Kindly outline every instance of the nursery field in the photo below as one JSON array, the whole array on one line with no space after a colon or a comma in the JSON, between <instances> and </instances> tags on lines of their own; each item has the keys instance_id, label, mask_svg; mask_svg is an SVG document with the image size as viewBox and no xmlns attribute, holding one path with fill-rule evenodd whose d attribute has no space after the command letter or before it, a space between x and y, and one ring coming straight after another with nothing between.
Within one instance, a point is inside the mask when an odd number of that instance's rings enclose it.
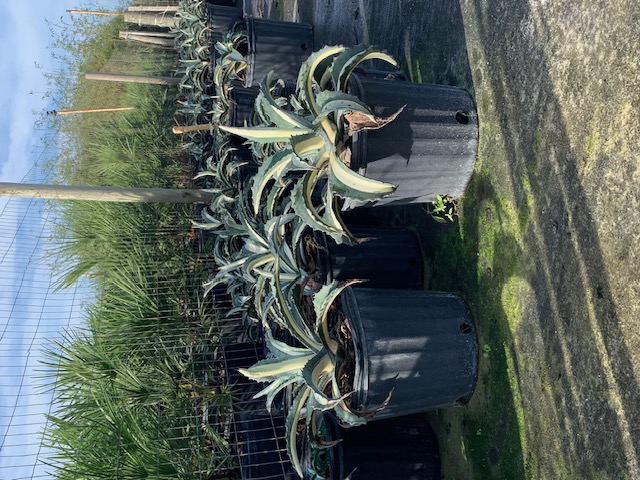
<instances>
[{"instance_id":1,"label":"nursery field","mask_svg":"<svg viewBox=\"0 0 640 480\"><path fill-rule=\"evenodd\" d=\"M468 407L429 415L437 426L443 454L444 478L617 479L639 477L640 413L639 393L640 341L637 326L640 286L636 273L640 263L638 243L640 228L640 132L633 110L640 100L640 46L637 29L640 5L632 1L564 1L463 0L459 2L366 0L337 2L327 1L254 1L251 6L256 14L314 24L316 44L370 42L402 60L413 80L462 86L472 92L477 105L480 129L479 157L471 184L458 205L459 218L451 225L435 223L421 208L397 210L383 220L418 230L429 260L428 279L431 288L459 292L470 305L477 324L481 352L479 384Z\"/></svg>"},{"instance_id":2,"label":"nursery field","mask_svg":"<svg viewBox=\"0 0 640 480\"><path fill-rule=\"evenodd\" d=\"M193 0L165 1L170 31L156 23L159 14L144 12L152 23L140 26L125 15L106 20L74 17L75 38L64 33L55 39L74 71L169 77L163 86L48 77L63 106L92 109L96 100L136 107L124 115L50 117L68 139L55 166L61 184L208 189L213 199L207 206L68 202L60 207L55 252L61 288L88 277L97 295L84 327L45 347L54 402L44 443L56 453L48 462L58 478L230 478L342 478L350 472L348 448L363 446L338 427L363 425L374 414L391 417L405 398L409 413L456 404L424 415L439 437L443 479L640 479L640 335L635 327L640 308L639 281L640 134L634 109L640 101L640 48L636 32L640 6L633 1L397 0L247 0L220 7ZM411 82L462 87L474 100L479 128L478 157L464 195L433 202L433 184L409 197L408 205L342 210L343 202L394 201L415 178L397 187L375 177L375 146L410 157L426 138L434 150L411 158L435 158L424 178L467 180L475 158L476 131L469 95L459 89L424 89L378 69L394 61ZM364 352L374 358L364 326L372 317L388 319L401 310L390 338L377 342L381 390L375 391ZM441 345L463 345L436 369L424 344L437 342L440 334L425 333L424 310L408 308L412 297L433 305L430 327L445 318ZM403 113L399 91L428 92L443 113L431 114L426 92ZM439 382L457 388L450 398L420 402L415 392L429 396ZM278 24L261 19L292 21L293 41L276 44ZM359 227L395 227L361 244L355 240ZM411 132L429 123L453 136L418 137ZM437 451L420 450L422 467L440 469ZM257 38L274 42L258 56L254 47ZM438 153L439 144L455 145L463 153ZM388 250L408 236L415 248ZM391 292L375 282L397 279ZM371 166L365 178L355 173L361 165ZM379 271L394 263L396 277ZM435 370L446 381L425 379ZM420 325L416 336L404 325ZM261 77L276 65L275 77Z\"/></svg>"}]
</instances>

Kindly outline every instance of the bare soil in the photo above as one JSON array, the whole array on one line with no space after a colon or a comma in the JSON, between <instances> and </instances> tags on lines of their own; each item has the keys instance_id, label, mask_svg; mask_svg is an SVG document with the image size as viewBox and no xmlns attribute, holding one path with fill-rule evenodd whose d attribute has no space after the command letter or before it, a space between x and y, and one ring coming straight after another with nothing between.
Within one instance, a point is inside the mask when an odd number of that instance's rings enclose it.
<instances>
[{"instance_id":1,"label":"bare soil","mask_svg":"<svg viewBox=\"0 0 640 480\"><path fill-rule=\"evenodd\" d=\"M458 291L469 303L475 317L482 354L478 388L470 404L463 409L432 414L443 452L445 478L640 479L640 280L640 128L638 120L640 90L640 3L636 0L378 0L252 0L246 7L270 17L313 24L317 49L323 44L366 42L380 46L398 58L414 81L459 85L472 93L476 101L480 125L480 144L476 172L460 205L460 220L446 228L437 225L421 210L394 210L387 221L416 229L430 259L430 287Z\"/></svg>"}]
</instances>

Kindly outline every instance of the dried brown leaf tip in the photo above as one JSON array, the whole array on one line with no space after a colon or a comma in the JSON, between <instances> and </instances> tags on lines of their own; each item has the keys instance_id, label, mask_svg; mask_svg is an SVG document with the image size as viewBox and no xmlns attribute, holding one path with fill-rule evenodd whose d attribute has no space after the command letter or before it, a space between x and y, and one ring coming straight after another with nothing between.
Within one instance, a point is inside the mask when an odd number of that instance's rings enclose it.
<instances>
[{"instance_id":1,"label":"dried brown leaf tip","mask_svg":"<svg viewBox=\"0 0 640 480\"><path fill-rule=\"evenodd\" d=\"M403 105L394 113L387 117L381 117L357 111L352 111L344 114L344 119L348 124L347 134L350 136L362 130L378 129L394 120L404 109L407 105Z\"/></svg>"},{"instance_id":2,"label":"dried brown leaf tip","mask_svg":"<svg viewBox=\"0 0 640 480\"><path fill-rule=\"evenodd\" d=\"M351 165L351 159L352 155L351 150L349 147L345 147L342 151L339 156L340 160L347 166L350 167Z\"/></svg>"}]
</instances>

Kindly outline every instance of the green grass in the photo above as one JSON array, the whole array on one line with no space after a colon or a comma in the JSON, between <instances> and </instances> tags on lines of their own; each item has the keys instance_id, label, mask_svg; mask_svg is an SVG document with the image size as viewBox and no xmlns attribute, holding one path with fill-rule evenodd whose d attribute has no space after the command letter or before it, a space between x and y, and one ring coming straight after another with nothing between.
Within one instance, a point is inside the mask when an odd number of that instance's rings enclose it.
<instances>
[{"instance_id":1,"label":"green grass","mask_svg":"<svg viewBox=\"0 0 640 480\"><path fill-rule=\"evenodd\" d=\"M54 452L51 462L55 478L164 479L168 478L207 479L215 473L220 479L237 466L222 432L231 399L215 361L220 342L220 319L212 314L202 296L202 285L209 274L193 246L197 238L190 221L194 207L163 204L127 204L96 202L66 202L60 206L51 259L61 277L59 288L67 287L82 279L90 279L96 299L87 309L85 329L67 333L66 337L47 346L46 353L49 370L44 383L55 390L54 407L45 439ZM80 115L55 119L68 140L55 165L60 181L67 184L183 188L191 183L192 172L177 137L171 133L176 90L156 86L79 81L66 93L70 105L76 108L120 105L135 106L135 111L108 115ZM110 40L121 25L116 21L107 24L73 53L82 69L115 71L132 61L140 73L162 73L163 58L134 45L115 45ZM96 99L109 105L96 105Z\"/></svg>"},{"instance_id":2,"label":"green grass","mask_svg":"<svg viewBox=\"0 0 640 480\"><path fill-rule=\"evenodd\" d=\"M523 276L528 267L522 263L523 235L529 222L531 202L526 201L522 208L518 208L508 199L502 196L492 183L496 178L484 165L490 164L491 153L491 125L484 125L482 134L487 135L474 176L461 202L462 215L458 221L433 237L433 272L432 285L434 289L458 292L468 302L476 323L480 352L479 377L475 395L467 407L457 410L446 410L430 415L440 434L446 478L536 478L530 467L536 463L522 453L527 451L525 432L526 425L519 387L514 333L521 317L520 299L529 287Z\"/></svg>"}]
</instances>

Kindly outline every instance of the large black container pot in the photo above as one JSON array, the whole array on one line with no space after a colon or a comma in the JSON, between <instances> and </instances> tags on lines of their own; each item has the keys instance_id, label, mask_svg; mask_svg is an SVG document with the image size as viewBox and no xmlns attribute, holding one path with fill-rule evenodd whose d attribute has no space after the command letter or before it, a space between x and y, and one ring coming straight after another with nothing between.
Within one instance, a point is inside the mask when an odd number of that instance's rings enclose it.
<instances>
[{"instance_id":1,"label":"large black container pot","mask_svg":"<svg viewBox=\"0 0 640 480\"><path fill-rule=\"evenodd\" d=\"M232 87L229 91L230 106L229 107L229 117L231 126L238 127L244 127L252 124L255 113L255 100L259 92L259 87L252 87L248 88L238 81L233 81ZM257 171L257 165L254 161L251 149L245 139L236 135L230 135L230 140L233 146L236 150L235 154L237 158L248 164L253 175Z\"/></svg>"},{"instance_id":2,"label":"large black container pot","mask_svg":"<svg viewBox=\"0 0 640 480\"><path fill-rule=\"evenodd\" d=\"M274 415L258 415L246 412L242 412L235 415L235 445L239 459L242 480L264 480L268 479L279 480L300 480L288 457L286 447L286 438L285 419L282 413Z\"/></svg>"},{"instance_id":3,"label":"large black container pot","mask_svg":"<svg viewBox=\"0 0 640 480\"><path fill-rule=\"evenodd\" d=\"M259 85L264 76L272 70L275 70L275 77L289 81L296 81L301 64L307 59L314 49L313 36L313 30L310 25L290 22L277 21L247 17L246 24L248 43L247 65L245 83L247 87Z\"/></svg>"},{"instance_id":4,"label":"large black container pot","mask_svg":"<svg viewBox=\"0 0 640 480\"><path fill-rule=\"evenodd\" d=\"M396 418L376 421L356 428L341 429L343 466L345 474L352 473L351 480L387 480L391 479L414 480L441 480L441 462L437 437L422 415L410 415Z\"/></svg>"},{"instance_id":5,"label":"large black container pot","mask_svg":"<svg viewBox=\"0 0 640 480\"><path fill-rule=\"evenodd\" d=\"M362 286L371 288L422 289L424 280L422 251L415 235L408 230L360 227L350 229L356 237L367 240L355 245L337 244L332 239L321 233L315 231L314 236L320 246L318 260L320 273L326 284L333 280L344 281L354 279L367 280Z\"/></svg>"},{"instance_id":6,"label":"large black container pot","mask_svg":"<svg viewBox=\"0 0 640 480\"><path fill-rule=\"evenodd\" d=\"M222 39L225 34L237 23L242 20L243 16L242 8L238 8L233 5L228 5L228 1L227 4L211 4L207 5L207 15L208 13L207 26L211 29L210 38L212 44L211 48L212 54L212 61L215 65L215 51L214 44Z\"/></svg>"},{"instance_id":7,"label":"large black container pot","mask_svg":"<svg viewBox=\"0 0 640 480\"><path fill-rule=\"evenodd\" d=\"M457 295L442 292L359 288L346 288L341 295L342 308L350 324L355 350L355 369L351 405L354 410L371 411L381 406L392 391L389 404L375 415L374 420L394 417L452 406L466 404L474 391L477 377L477 342L471 316L464 302Z\"/></svg>"},{"instance_id":8,"label":"large black container pot","mask_svg":"<svg viewBox=\"0 0 640 480\"><path fill-rule=\"evenodd\" d=\"M352 168L371 178L398 185L394 194L374 203L374 205L401 205L432 202L439 195L449 195L455 198L463 193L470 179L476 160L478 140L478 123L476 110L471 96L463 89L449 86L421 84L367 77L352 76L351 83L352 92L360 97L378 116L387 117L406 104L403 111L390 123L379 129L359 132L354 136L353 147ZM345 210L366 204L358 201L345 201Z\"/></svg>"},{"instance_id":9,"label":"large black container pot","mask_svg":"<svg viewBox=\"0 0 640 480\"><path fill-rule=\"evenodd\" d=\"M242 127L252 124L255 113L255 101L259 93L259 87L244 87L241 82L233 81L232 87L229 91L230 103L230 121L232 126Z\"/></svg>"},{"instance_id":10,"label":"large black container pot","mask_svg":"<svg viewBox=\"0 0 640 480\"><path fill-rule=\"evenodd\" d=\"M225 6L230 7L234 7L238 4L236 0L205 0L205 4L206 3L210 5Z\"/></svg>"}]
</instances>

